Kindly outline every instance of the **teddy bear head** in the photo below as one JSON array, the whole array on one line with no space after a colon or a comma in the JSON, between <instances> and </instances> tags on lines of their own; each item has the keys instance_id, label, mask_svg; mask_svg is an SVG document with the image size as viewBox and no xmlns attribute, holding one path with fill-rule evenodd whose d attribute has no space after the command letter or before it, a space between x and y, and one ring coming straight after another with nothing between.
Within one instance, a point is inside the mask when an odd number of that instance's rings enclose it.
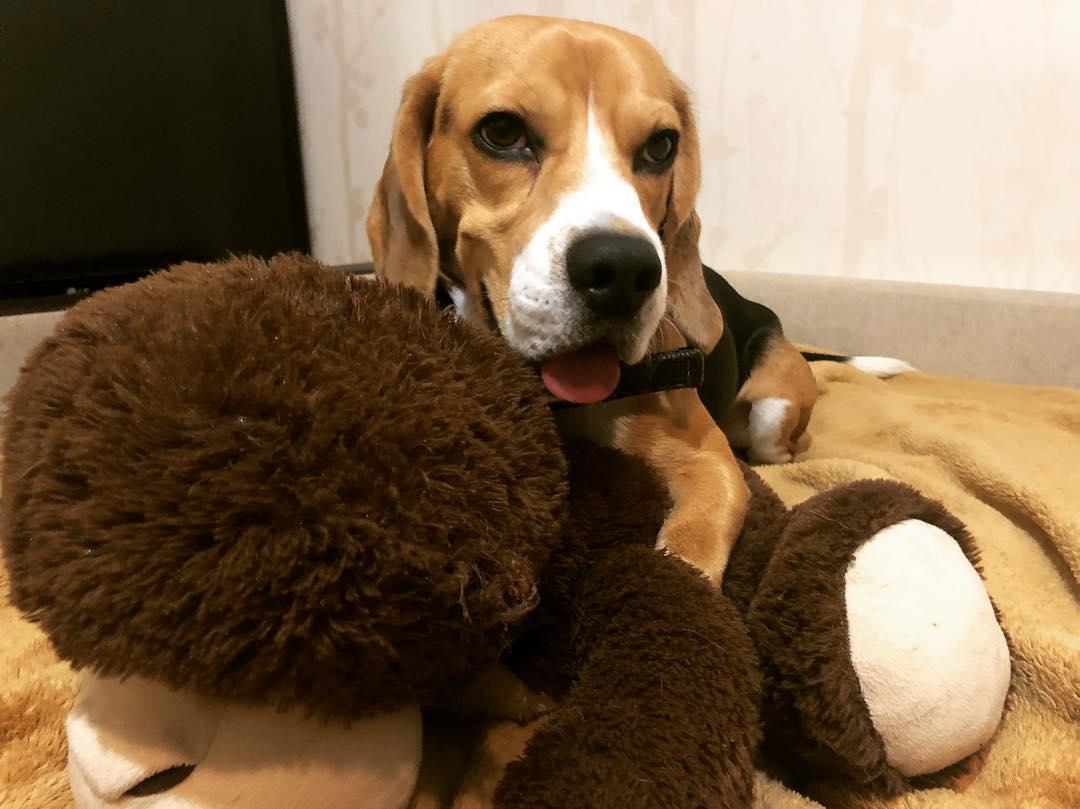
<instances>
[{"instance_id":1,"label":"teddy bear head","mask_svg":"<svg viewBox=\"0 0 1080 809\"><path fill-rule=\"evenodd\" d=\"M0 518L15 603L47 632L61 657L108 678L134 675L210 698L347 718L423 703L498 657L515 625L536 603L538 575L561 536L567 476L552 419L535 375L498 339L457 321L410 291L348 278L295 255L269 262L238 258L219 265L186 265L79 303L31 358L9 400Z\"/></svg>"}]
</instances>

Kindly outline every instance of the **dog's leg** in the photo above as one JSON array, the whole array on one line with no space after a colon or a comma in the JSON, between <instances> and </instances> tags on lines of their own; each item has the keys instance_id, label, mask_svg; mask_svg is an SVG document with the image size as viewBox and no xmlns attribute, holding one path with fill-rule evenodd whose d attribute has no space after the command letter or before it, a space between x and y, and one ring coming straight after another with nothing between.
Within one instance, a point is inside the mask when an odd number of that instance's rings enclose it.
<instances>
[{"instance_id":1,"label":"dog's leg","mask_svg":"<svg viewBox=\"0 0 1080 809\"><path fill-rule=\"evenodd\" d=\"M809 419L812 408L803 406L793 399L779 396L754 399L740 399L735 402L724 422L723 428L732 447L746 451L748 460L753 464L781 464L791 462L795 456L806 451L811 444L811 437L805 426Z\"/></svg>"},{"instance_id":2,"label":"dog's leg","mask_svg":"<svg viewBox=\"0 0 1080 809\"><path fill-rule=\"evenodd\" d=\"M817 383L807 362L793 345L781 336L770 342L750 376L739 391L723 427L732 445L746 450L751 463L789 463L796 454L808 448L810 439L806 429L818 394Z\"/></svg>"},{"instance_id":3,"label":"dog's leg","mask_svg":"<svg viewBox=\"0 0 1080 809\"><path fill-rule=\"evenodd\" d=\"M684 559L701 570L713 581L719 583L746 514L749 498L749 490L725 435L715 424L695 392L685 390L643 397L638 411L618 417L614 425L614 446L645 460L667 485L673 501L673 509L661 531L657 546Z\"/></svg>"}]
</instances>

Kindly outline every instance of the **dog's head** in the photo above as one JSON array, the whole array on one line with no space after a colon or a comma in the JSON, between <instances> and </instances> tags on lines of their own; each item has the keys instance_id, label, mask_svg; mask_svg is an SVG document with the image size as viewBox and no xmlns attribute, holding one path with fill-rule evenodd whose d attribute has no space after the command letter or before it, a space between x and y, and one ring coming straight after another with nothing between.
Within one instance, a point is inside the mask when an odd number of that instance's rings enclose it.
<instances>
[{"instance_id":1,"label":"dog's head","mask_svg":"<svg viewBox=\"0 0 1080 809\"><path fill-rule=\"evenodd\" d=\"M493 323L511 345L531 360L545 360L606 340L626 363L642 359L665 312L690 342L709 351L724 330L720 313L705 287L697 248L698 220L693 208L700 181L699 141L686 90L647 42L630 34L596 24L534 17L506 17L471 28L406 83L394 127L390 152L366 226L380 274L432 294L441 275L463 314Z\"/></svg>"}]
</instances>

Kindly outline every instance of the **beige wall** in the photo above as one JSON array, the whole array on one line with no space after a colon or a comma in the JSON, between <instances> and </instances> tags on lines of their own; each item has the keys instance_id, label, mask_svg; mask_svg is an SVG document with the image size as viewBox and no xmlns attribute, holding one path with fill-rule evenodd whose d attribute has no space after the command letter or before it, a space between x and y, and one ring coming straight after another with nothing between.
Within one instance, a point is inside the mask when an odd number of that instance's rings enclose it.
<instances>
[{"instance_id":1,"label":"beige wall","mask_svg":"<svg viewBox=\"0 0 1080 809\"><path fill-rule=\"evenodd\" d=\"M598 20L633 31L653 41L694 91L704 143L703 254L715 267L1080 292L1080 2L1076 0L553 0L290 0L309 195L317 256L332 263L369 258L362 224L384 154L401 81L461 29L484 18L512 12L542 13Z\"/></svg>"}]
</instances>

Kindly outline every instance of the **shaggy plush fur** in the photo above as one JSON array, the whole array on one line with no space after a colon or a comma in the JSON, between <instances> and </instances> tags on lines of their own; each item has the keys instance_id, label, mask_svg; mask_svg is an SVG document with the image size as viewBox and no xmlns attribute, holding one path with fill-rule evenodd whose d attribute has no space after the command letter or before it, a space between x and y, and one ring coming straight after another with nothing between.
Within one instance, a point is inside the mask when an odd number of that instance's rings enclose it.
<instances>
[{"instance_id":1,"label":"shaggy plush fur","mask_svg":"<svg viewBox=\"0 0 1080 809\"><path fill-rule=\"evenodd\" d=\"M580 446L571 449L571 505L565 545L552 560L542 584L541 608L531 620L535 630L514 647L513 663L523 672L543 672L548 688L565 695L559 708L530 741L524 758L509 766L496 794L496 805L508 809L564 809L750 806L753 784L752 760L759 741L760 673L747 630L737 610L694 569L676 557L658 555L653 546L665 512L666 496L645 466L614 452Z\"/></svg>"},{"instance_id":2,"label":"shaggy plush fur","mask_svg":"<svg viewBox=\"0 0 1080 809\"><path fill-rule=\"evenodd\" d=\"M682 561L642 546L598 551L576 586L580 617L573 625L575 649L581 660L578 678L560 707L530 741L524 758L509 766L496 794L496 806L508 809L632 809L658 807L740 807L752 804L753 758L759 739L760 676L745 625L735 609Z\"/></svg>"},{"instance_id":3,"label":"shaggy plush fur","mask_svg":"<svg viewBox=\"0 0 1080 809\"><path fill-rule=\"evenodd\" d=\"M507 662L519 676L535 689L563 698L573 683L583 656L577 648L575 613L580 613L577 600L580 576L592 562L594 552L616 545L653 547L671 503L661 485L643 462L612 450L576 441L564 448L569 470L569 513L562 545L550 560L540 585L541 597L539 607L527 619L512 646Z\"/></svg>"},{"instance_id":4,"label":"shaggy plush fur","mask_svg":"<svg viewBox=\"0 0 1080 809\"><path fill-rule=\"evenodd\" d=\"M739 462L751 494L752 508L749 508L743 526L724 575L722 589L735 605L741 614L746 614L756 593L770 559L773 555L782 528L790 518L790 513L776 494L749 465Z\"/></svg>"},{"instance_id":5,"label":"shaggy plush fur","mask_svg":"<svg viewBox=\"0 0 1080 809\"><path fill-rule=\"evenodd\" d=\"M221 265L186 265L95 297L75 307L29 361L9 399L0 519L14 602L46 630L62 658L109 676L139 675L224 700L306 709L321 716L356 716L430 699L434 693L498 657L511 627L536 604L536 578L559 539L565 503L565 467L539 382L500 340L454 321L411 292L348 279L300 257L279 257L269 264L240 258Z\"/></svg>"}]
</instances>

